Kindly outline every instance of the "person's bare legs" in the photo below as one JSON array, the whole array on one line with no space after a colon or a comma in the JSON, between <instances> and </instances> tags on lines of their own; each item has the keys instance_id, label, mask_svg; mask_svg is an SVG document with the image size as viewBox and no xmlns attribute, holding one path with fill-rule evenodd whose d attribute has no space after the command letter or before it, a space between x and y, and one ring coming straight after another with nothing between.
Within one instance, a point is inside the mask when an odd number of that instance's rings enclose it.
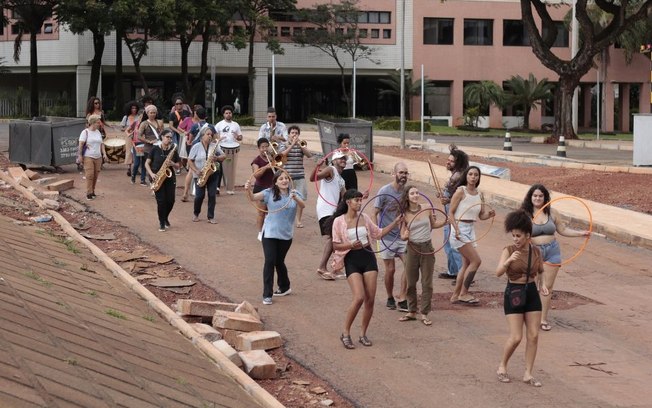
<instances>
[{"instance_id":1,"label":"person's bare legs","mask_svg":"<svg viewBox=\"0 0 652 408\"><path fill-rule=\"evenodd\" d=\"M182 199L183 201L187 201L188 199L191 182L193 177L192 173L193 172L189 170L186 175L184 182L184 189Z\"/></svg>"},{"instance_id":2,"label":"person's bare legs","mask_svg":"<svg viewBox=\"0 0 652 408\"><path fill-rule=\"evenodd\" d=\"M262 231L263 226L266 215L267 214L263 211L258 211L257 214L256 226L258 231ZM267 209L266 205L259 203L258 204L258 208L264 209L266 210Z\"/></svg>"},{"instance_id":3,"label":"person's bare legs","mask_svg":"<svg viewBox=\"0 0 652 408\"><path fill-rule=\"evenodd\" d=\"M466 276L466 272L468 268L468 259L462 255L462 265L458 272L455 283L455 286L450 301L455 302L459 300L459 296L461 292L465 276Z\"/></svg>"},{"instance_id":4,"label":"person's bare legs","mask_svg":"<svg viewBox=\"0 0 652 408\"><path fill-rule=\"evenodd\" d=\"M399 295L397 299L397 301L402 301L406 300L407 296L407 277L405 273L405 271L404 254L399 254L398 257L401 261L403 268L403 272L401 275L401 282ZM396 267L395 269L395 276L396 274Z\"/></svg>"},{"instance_id":5,"label":"person's bare legs","mask_svg":"<svg viewBox=\"0 0 652 408\"><path fill-rule=\"evenodd\" d=\"M361 336L366 336L368 327L373 314L375 297L377 286L377 279L378 271L369 271L371 272L366 272L362 275L364 287L364 306L362 318Z\"/></svg>"},{"instance_id":6,"label":"person's bare legs","mask_svg":"<svg viewBox=\"0 0 652 408\"><path fill-rule=\"evenodd\" d=\"M533 367L537 352L538 344L539 325L541 320L541 312L538 311L534 312L528 312L524 315L526 330L526 338L525 359L526 369L523 377L523 381L528 382L533 378L532 373ZM540 296L543 298L548 296Z\"/></svg>"},{"instance_id":7,"label":"person's bare legs","mask_svg":"<svg viewBox=\"0 0 652 408\"><path fill-rule=\"evenodd\" d=\"M393 298L394 279L395 269L395 262L394 257L390 259L383 259L384 266L385 272L384 278L384 282L388 298Z\"/></svg>"},{"instance_id":8,"label":"person's bare legs","mask_svg":"<svg viewBox=\"0 0 652 408\"><path fill-rule=\"evenodd\" d=\"M330 257L333 252L332 237L328 236L323 236L324 243L324 247L322 256L318 270L328 274L328 268L327 264Z\"/></svg>"},{"instance_id":9,"label":"person's bare legs","mask_svg":"<svg viewBox=\"0 0 652 408\"><path fill-rule=\"evenodd\" d=\"M548 325L548 313L550 308L553 288L559 268L558 266L544 264L543 279L544 284L548 289L550 293L548 296L541 296L542 308L540 325Z\"/></svg>"},{"instance_id":10,"label":"person's bare legs","mask_svg":"<svg viewBox=\"0 0 652 408\"><path fill-rule=\"evenodd\" d=\"M303 208L298 206L297 210L296 223L297 227L301 228L303 227L302 220Z\"/></svg>"},{"instance_id":11,"label":"person's bare legs","mask_svg":"<svg viewBox=\"0 0 652 408\"><path fill-rule=\"evenodd\" d=\"M475 248L470 244L464 244L459 250L467 264L463 276L458 275L456 283L456 294L458 287L460 288L458 298L467 298L469 294L468 292L471 282L472 282L476 272L479 268L481 264L481 259Z\"/></svg>"},{"instance_id":12,"label":"person's bare legs","mask_svg":"<svg viewBox=\"0 0 652 408\"><path fill-rule=\"evenodd\" d=\"M522 339L523 324L524 318L523 314L516 313L506 315L506 319L509 327L509 336L505 343L501 361L500 362L497 372L498 375L507 373L507 365L515 350L516 350Z\"/></svg>"},{"instance_id":13,"label":"person's bare legs","mask_svg":"<svg viewBox=\"0 0 652 408\"><path fill-rule=\"evenodd\" d=\"M353 322L358 312L365 301L365 284L363 280L363 275L359 273L353 273L346 279L352 292L352 301L346 313L343 331L344 336L350 336L350 330Z\"/></svg>"}]
</instances>

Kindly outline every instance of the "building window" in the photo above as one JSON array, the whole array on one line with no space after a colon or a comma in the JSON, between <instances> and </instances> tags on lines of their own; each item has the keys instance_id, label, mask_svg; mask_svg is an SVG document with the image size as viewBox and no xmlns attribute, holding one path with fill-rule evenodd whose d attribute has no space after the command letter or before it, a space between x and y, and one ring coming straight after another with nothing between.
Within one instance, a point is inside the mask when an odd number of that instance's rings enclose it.
<instances>
[{"instance_id":1,"label":"building window","mask_svg":"<svg viewBox=\"0 0 652 408\"><path fill-rule=\"evenodd\" d=\"M359 29L359 37L362 38L367 38L368 36L368 30L366 29Z\"/></svg>"},{"instance_id":2,"label":"building window","mask_svg":"<svg viewBox=\"0 0 652 408\"><path fill-rule=\"evenodd\" d=\"M358 13L358 23L365 24L391 24L391 13L382 11L364 11Z\"/></svg>"},{"instance_id":3,"label":"building window","mask_svg":"<svg viewBox=\"0 0 652 408\"><path fill-rule=\"evenodd\" d=\"M44 34L52 34L53 32L53 24L51 23L45 23L43 27L44 27L44 31L43 29Z\"/></svg>"},{"instance_id":4,"label":"building window","mask_svg":"<svg viewBox=\"0 0 652 408\"><path fill-rule=\"evenodd\" d=\"M464 45L493 45L493 20L477 19L464 19Z\"/></svg>"},{"instance_id":5,"label":"building window","mask_svg":"<svg viewBox=\"0 0 652 408\"><path fill-rule=\"evenodd\" d=\"M358 15L358 23L368 23L368 13L366 12L360 12Z\"/></svg>"},{"instance_id":6,"label":"building window","mask_svg":"<svg viewBox=\"0 0 652 408\"><path fill-rule=\"evenodd\" d=\"M281 27L281 36L284 37L289 37L291 32L290 27Z\"/></svg>"},{"instance_id":7,"label":"building window","mask_svg":"<svg viewBox=\"0 0 652 408\"><path fill-rule=\"evenodd\" d=\"M293 27L293 36L300 36L302 33L302 28L300 27Z\"/></svg>"},{"instance_id":8,"label":"building window","mask_svg":"<svg viewBox=\"0 0 652 408\"><path fill-rule=\"evenodd\" d=\"M392 30L390 29L383 29L383 39L391 39L391 34Z\"/></svg>"},{"instance_id":9,"label":"building window","mask_svg":"<svg viewBox=\"0 0 652 408\"><path fill-rule=\"evenodd\" d=\"M525 28L522 20L503 20L503 46L529 46L530 44L529 37Z\"/></svg>"},{"instance_id":10,"label":"building window","mask_svg":"<svg viewBox=\"0 0 652 408\"><path fill-rule=\"evenodd\" d=\"M569 32L562 21L555 21L554 23L556 27L557 33L556 39L552 46L553 47L569 47ZM544 38L548 30L544 28L542 35Z\"/></svg>"},{"instance_id":11,"label":"building window","mask_svg":"<svg viewBox=\"0 0 652 408\"><path fill-rule=\"evenodd\" d=\"M233 35L236 36L243 35L244 33L244 28L245 27L236 25L237 26L233 26Z\"/></svg>"},{"instance_id":12,"label":"building window","mask_svg":"<svg viewBox=\"0 0 652 408\"><path fill-rule=\"evenodd\" d=\"M139 34L145 34L145 29L143 28L136 28L136 33Z\"/></svg>"},{"instance_id":13,"label":"building window","mask_svg":"<svg viewBox=\"0 0 652 408\"><path fill-rule=\"evenodd\" d=\"M11 34L14 35L18 35L19 31L19 29L18 25L15 24L11 26Z\"/></svg>"},{"instance_id":14,"label":"building window","mask_svg":"<svg viewBox=\"0 0 652 408\"><path fill-rule=\"evenodd\" d=\"M273 27L269 29L269 36L272 37L277 37L278 35L277 27Z\"/></svg>"},{"instance_id":15,"label":"building window","mask_svg":"<svg viewBox=\"0 0 652 408\"><path fill-rule=\"evenodd\" d=\"M373 39L377 39L379 38L380 30L378 29L371 29L371 38Z\"/></svg>"},{"instance_id":16,"label":"building window","mask_svg":"<svg viewBox=\"0 0 652 408\"><path fill-rule=\"evenodd\" d=\"M378 24L379 22L379 12L368 12L368 21L369 23Z\"/></svg>"},{"instance_id":17,"label":"building window","mask_svg":"<svg viewBox=\"0 0 652 408\"><path fill-rule=\"evenodd\" d=\"M390 24L391 22L391 13L389 12L379 12L379 23L384 24Z\"/></svg>"},{"instance_id":18,"label":"building window","mask_svg":"<svg viewBox=\"0 0 652 408\"><path fill-rule=\"evenodd\" d=\"M449 45L453 44L453 31L454 19L450 18L424 18L423 43L428 44Z\"/></svg>"}]
</instances>

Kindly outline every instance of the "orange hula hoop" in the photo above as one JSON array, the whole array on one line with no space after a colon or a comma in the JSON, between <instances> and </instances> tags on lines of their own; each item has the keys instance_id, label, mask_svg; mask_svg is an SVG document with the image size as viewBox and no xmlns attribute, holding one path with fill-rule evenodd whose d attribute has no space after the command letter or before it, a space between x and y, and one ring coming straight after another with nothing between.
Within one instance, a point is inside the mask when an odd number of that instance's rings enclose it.
<instances>
[{"instance_id":1,"label":"orange hula hoop","mask_svg":"<svg viewBox=\"0 0 652 408\"><path fill-rule=\"evenodd\" d=\"M488 234L491 230L495 219L495 215L491 218L491 222L487 230L483 235L476 239L471 241L466 241L458 240L464 244L473 244L487 236ZM496 212L495 211L492 206L483 202L479 203L476 203L469 207L461 214L459 219L456 219L456 222L459 222L463 217L470 209L475 207L484 205L489 207L491 209L489 210L494 210L494 214ZM452 228L451 227L451 232L454 233L456 229Z\"/></svg>"},{"instance_id":2,"label":"orange hula hoop","mask_svg":"<svg viewBox=\"0 0 652 408\"><path fill-rule=\"evenodd\" d=\"M289 190L290 194L294 189L294 183L292 178L286 170L281 167L273 165L272 166L270 162L270 166L265 166L260 168L253 172L248 181L251 186L251 180L259 173L261 173L270 169L284 172L288 177L290 181L291 187ZM248 193L247 198L250 204L259 211L269 214L279 212L286 208L289 204L291 200L289 198L283 206L275 210L271 211L267 209L263 209L257 206L254 201Z\"/></svg>"},{"instance_id":3,"label":"orange hula hoop","mask_svg":"<svg viewBox=\"0 0 652 408\"><path fill-rule=\"evenodd\" d=\"M560 267L572 261L580 255L585 249L591 236L593 225L592 213L588 205L582 200L576 197L572 196L564 196L553 199L544 205L533 215L532 220L534 225L534 219L547 207L551 206L552 203L562 200L569 199L577 201L584 206L588 213L589 217L589 226L588 230L589 234L586 236L584 241L579 250L571 257L565 260L560 263L556 263L544 262L543 263L548 265Z\"/></svg>"}]
</instances>

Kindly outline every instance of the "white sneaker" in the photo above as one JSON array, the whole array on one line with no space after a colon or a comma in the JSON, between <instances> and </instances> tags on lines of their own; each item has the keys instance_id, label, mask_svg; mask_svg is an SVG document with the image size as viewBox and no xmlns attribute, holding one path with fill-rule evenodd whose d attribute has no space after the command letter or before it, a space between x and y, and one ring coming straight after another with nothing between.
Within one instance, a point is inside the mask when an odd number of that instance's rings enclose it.
<instances>
[{"instance_id":1,"label":"white sneaker","mask_svg":"<svg viewBox=\"0 0 652 408\"><path fill-rule=\"evenodd\" d=\"M279 297L286 296L292 293L292 292L291 288L288 288L285 292L281 292L280 288L279 290L278 288L273 294L273 296L277 296Z\"/></svg>"},{"instance_id":2,"label":"white sneaker","mask_svg":"<svg viewBox=\"0 0 652 408\"><path fill-rule=\"evenodd\" d=\"M227 194L230 195L234 195L234 191L227 191Z\"/></svg>"},{"instance_id":3,"label":"white sneaker","mask_svg":"<svg viewBox=\"0 0 652 408\"><path fill-rule=\"evenodd\" d=\"M272 305L273 301L272 303L272 298L270 297L267 297L263 298L263 302L262 300L263 305Z\"/></svg>"}]
</instances>

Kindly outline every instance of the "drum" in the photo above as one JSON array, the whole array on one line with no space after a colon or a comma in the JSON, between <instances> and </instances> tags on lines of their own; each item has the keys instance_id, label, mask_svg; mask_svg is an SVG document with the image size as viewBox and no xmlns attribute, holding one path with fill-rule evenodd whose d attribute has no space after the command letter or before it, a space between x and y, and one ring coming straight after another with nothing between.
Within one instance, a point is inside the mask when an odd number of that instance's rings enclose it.
<instances>
[{"instance_id":1,"label":"drum","mask_svg":"<svg viewBox=\"0 0 652 408\"><path fill-rule=\"evenodd\" d=\"M233 194L235 182L235 170L237 163L237 159L240 148L240 143L233 141L225 141L220 144L221 151L222 149L225 154L226 158L222 164L222 169L223 181L226 186L227 194Z\"/></svg>"},{"instance_id":2,"label":"drum","mask_svg":"<svg viewBox=\"0 0 652 408\"><path fill-rule=\"evenodd\" d=\"M125 161L126 151L125 147L126 143L124 139L116 138L110 138L104 140L105 148L110 163L121 163Z\"/></svg>"}]
</instances>

